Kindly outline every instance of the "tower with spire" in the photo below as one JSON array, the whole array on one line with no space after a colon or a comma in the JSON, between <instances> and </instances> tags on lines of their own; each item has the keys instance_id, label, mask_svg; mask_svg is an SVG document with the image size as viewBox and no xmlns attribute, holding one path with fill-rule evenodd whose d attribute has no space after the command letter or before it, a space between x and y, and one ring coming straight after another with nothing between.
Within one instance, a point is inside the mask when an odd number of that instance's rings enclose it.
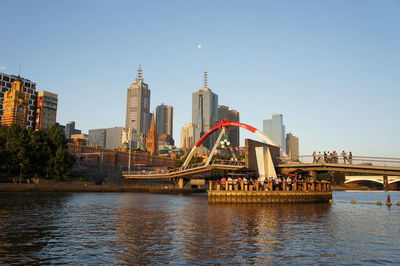
<instances>
[{"instance_id":1,"label":"tower with spire","mask_svg":"<svg viewBox=\"0 0 400 266\"><path fill-rule=\"evenodd\" d=\"M212 91L208 86L208 72L204 70L203 77L203 87L196 92L192 93L192 123L195 127L195 133L194 140L195 142L211 128L215 125L215 123L218 119L218 95L212 92ZM211 149L216 137L210 136L204 144L208 149Z\"/></svg>"},{"instance_id":2,"label":"tower with spire","mask_svg":"<svg viewBox=\"0 0 400 266\"><path fill-rule=\"evenodd\" d=\"M154 114L153 112L152 117L149 131L146 138L146 148L148 152L153 155L158 155L158 139L155 122Z\"/></svg>"},{"instance_id":3,"label":"tower with spire","mask_svg":"<svg viewBox=\"0 0 400 266\"><path fill-rule=\"evenodd\" d=\"M142 67L143 66L139 65L137 71L137 76L135 82L133 82L127 90L127 95L126 116L125 127L134 131L137 135L145 137L149 131L151 119L150 106L150 91L148 87L148 84L144 83L143 72Z\"/></svg>"},{"instance_id":4,"label":"tower with spire","mask_svg":"<svg viewBox=\"0 0 400 266\"><path fill-rule=\"evenodd\" d=\"M18 76L16 80L11 83L11 90L5 92L4 97L3 108L2 125L18 124L24 127L28 127L29 125L28 117L29 111L29 103L30 98L28 93L24 92L23 82L19 76Z\"/></svg>"}]
</instances>

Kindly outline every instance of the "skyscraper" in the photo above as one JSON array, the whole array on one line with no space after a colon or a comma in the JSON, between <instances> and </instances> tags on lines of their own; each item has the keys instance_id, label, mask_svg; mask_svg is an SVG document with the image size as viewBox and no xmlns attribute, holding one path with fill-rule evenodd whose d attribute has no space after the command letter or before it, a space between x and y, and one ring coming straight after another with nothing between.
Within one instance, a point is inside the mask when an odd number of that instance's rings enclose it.
<instances>
[{"instance_id":1,"label":"skyscraper","mask_svg":"<svg viewBox=\"0 0 400 266\"><path fill-rule=\"evenodd\" d=\"M156 111L156 125L157 135L160 136L165 134L171 136L172 138L173 134L173 107L162 104L157 106Z\"/></svg>"},{"instance_id":2,"label":"skyscraper","mask_svg":"<svg viewBox=\"0 0 400 266\"><path fill-rule=\"evenodd\" d=\"M299 160L299 138L295 136L292 133L288 132L290 133L286 134L286 151L287 155L291 157L292 160L297 161Z\"/></svg>"},{"instance_id":3,"label":"skyscraper","mask_svg":"<svg viewBox=\"0 0 400 266\"><path fill-rule=\"evenodd\" d=\"M239 113L238 111L234 110L229 110L228 106L219 105L218 108L218 120L221 121L226 119L235 122L240 122ZM240 143L239 127L228 127L227 135L232 147L239 147Z\"/></svg>"},{"instance_id":4,"label":"skyscraper","mask_svg":"<svg viewBox=\"0 0 400 266\"><path fill-rule=\"evenodd\" d=\"M204 134L211 128L215 126L214 122L218 121L218 98L217 94L213 93L208 87L208 76L207 72L204 72L204 84L202 88L192 94L192 123L197 125L200 127L194 129L199 130L199 134L195 133L195 142ZM207 140L203 145L210 149L211 149L217 137L214 133Z\"/></svg>"},{"instance_id":5,"label":"skyscraper","mask_svg":"<svg viewBox=\"0 0 400 266\"><path fill-rule=\"evenodd\" d=\"M0 73L0 120L1 122L4 109L3 105L4 95L6 92L11 90L11 83L19 79L22 83L22 92L29 94L29 102L27 112L27 128L35 128L35 122L36 100L36 83L24 78L18 76L3 74L5 73Z\"/></svg>"},{"instance_id":6,"label":"skyscraper","mask_svg":"<svg viewBox=\"0 0 400 266\"><path fill-rule=\"evenodd\" d=\"M57 107L58 103L58 98L57 94L45 91L39 91L37 97L37 107L36 114L35 129L38 130L42 128L48 128L51 126L56 124Z\"/></svg>"},{"instance_id":7,"label":"skyscraper","mask_svg":"<svg viewBox=\"0 0 400 266\"><path fill-rule=\"evenodd\" d=\"M137 74L136 82L132 83L127 90L127 97L126 118L125 127L130 128L136 131L140 135L146 135L149 130L151 120L150 105L150 91L148 88L148 84L144 83L141 66L140 64L138 69Z\"/></svg>"},{"instance_id":8,"label":"skyscraper","mask_svg":"<svg viewBox=\"0 0 400 266\"><path fill-rule=\"evenodd\" d=\"M269 137L270 137L273 142L281 148L281 150L285 151L285 127L283 124L283 115L281 114L273 114L271 119L263 120L263 133Z\"/></svg>"}]
</instances>

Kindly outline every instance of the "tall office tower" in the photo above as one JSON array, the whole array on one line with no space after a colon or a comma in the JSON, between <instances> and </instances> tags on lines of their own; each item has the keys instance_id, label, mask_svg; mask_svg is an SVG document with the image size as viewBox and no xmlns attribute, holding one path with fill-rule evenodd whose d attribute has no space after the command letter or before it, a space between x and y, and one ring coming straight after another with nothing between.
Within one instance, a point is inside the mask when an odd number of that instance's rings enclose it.
<instances>
[{"instance_id":1,"label":"tall office tower","mask_svg":"<svg viewBox=\"0 0 400 266\"><path fill-rule=\"evenodd\" d=\"M58 98L57 94L45 91L39 91L37 95L37 105L36 114L35 129L38 130L42 128L48 128L56 124L57 107L58 103Z\"/></svg>"},{"instance_id":2,"label":"tall office tower","mask_svg":"<svg viewBox=\"0 0 400 266\"><path fill-rule=\"evenodd\" d=\"M192 123L197 125L200 127L195 129L200 131L195 134L195 142L211 128L215 126L215 123L218 119L218 98L217 94L213 93L208 87L208 76L207 72L204 72L204 84L202 88L192 94ZM216 134L212 134L205 142L203 145L209 149L212 149L212 147L217 138Z\"/></svg>"},{"instance_id":3,"label":"tall office tower","mask_svg":"<svg viewBox=\"0 0 400 266\"><path fill-rule=\"evenodd\" d=\"M269 137L270 137L273 142L280 147L282 151L285 151L285 127L283 124L283 115L281 114L273 114L271 119L263 120L263 133Z\"/></svg>"},{"instance_id":4,"label":"tall office tower","mask_svg":"<svg viewBox=\"0 0 400 266\"><path fill-rule=\"evenodd\" d=\"M75 121L71 121L67 123L66 122L65 129L65 133L66 139L71 139L71 136L77 134L81 134L81 130L76 129L75 126Z\"/></svg>"},{"instance_id":5,"label":"tall office tower","mask_svg":"<svg viewBox=\"0 0 400 266\"><path fill-rule=\"evenodd\" d=\"M181 129L181 147L184 153L188 153L193 147L195 145L196 133L199 133L199 126L195 124L191 123L190 122L187 126L183 126ZM200 136L197 136L197 140L199 137Z\"/></svg>"},{"instance_id":6,"label":"tall office tower","mask_svg":"<svg viewBox=\"0 0 400 266\"><path fill-rule=\"evenodd\" d=\"M127 97L126 118L125 127L130 128L136 131L138 135L147 135L150 125L151 120L150 105L150 91L148 88L148 84L144 83L143 74L140 64L138 69L137 74L136 82L132 83L127 90Z\"/></svg>"},{"instance_id":7,"label":"tall office tower","mask_svg":"<svg viewBox=\"0 0 400 266\"><path fill-rule=\"evenodd\" d=\"M164 135L164 134L168 135L172 137L173 135L173 107L162 104L156 107L156 128L158 136Z\"/></svg>"},{"instance_id":8,"label":"tall office tower","mask_svg":"<svg viewBox=\"0 0 400 266\"><path fill-rule=\"evenodd\" d=\"M235 122L240 122L239 113L238 111L234 110L229 110L228 106L219 105L218 108L218 120L221 121L226 119ZM228 127L227 135L232 147L238 147L240 146L240 142L239 127Z\"/></svg>"},{"instance_id":9,"label":"tall office tower","mask_svg":"<svg viewBox=\"0 0 400 266\"><path fill-rule=\"evenodd\" d=\"M24 127L28 127L29 125L28 117L29 109L28 110L29 104L29 97L28 93L24 92L23 88L23 84L22 80L18 79L13 81L11 85L11 90L5 92L4 97L3 105L4 107L2 119L2 125L7 125L16 124L20 125Z\"/></svg>"},{"instance_id":10,"label":"tall office tower","mask_svg":"<svg viewBox=\"0 0 400 266\"><path fill-rule=\"evenodd\" d=\"M0 73L0 121L2 121L2 117L4 109L3 105L4 96L5 92L10 91L12 86L11 87L11 83L17 80L22 81L22 86L21 91L29 95L29 101L27 113L27 128L35 128L35 122L36 100L36 83L24 78L18 76L3 74L5 73Z\"/></svg>"},{"instance_id":11,"label":"tall office tower","mask_svg":"<svg viewBox=\"0 0 400 266\"><path fill-rule=\"evenodd\" d=\"M158 153L158 139L155 122L154 113L152 116L150 128L146 138L146 149L153 155L157 155Z\"/></svg>"},{"instance_id":12,"label":"tall office tower","mask_svg":"<svg viewBox=\"0 0 400 266\"><path fill-rule=\"evenodd\" d=\"M295 136L292 133L288 132L290 133L286 134L286 154L292 158L292 160L297 161L299 160L299 138Z\"/></svg>"}]
</instances>

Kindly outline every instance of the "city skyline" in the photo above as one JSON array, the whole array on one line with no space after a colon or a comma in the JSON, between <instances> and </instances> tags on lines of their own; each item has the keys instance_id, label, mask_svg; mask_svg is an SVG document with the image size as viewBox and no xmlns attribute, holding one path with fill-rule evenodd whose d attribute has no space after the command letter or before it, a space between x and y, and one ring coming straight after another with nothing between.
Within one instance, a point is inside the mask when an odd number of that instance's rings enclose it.
<instances>
[{"instance_id":1,"label":"city skyline","mask_svg":"<svg viewBox=\"0 0 400 266\"><path fill-rule=\"evenodd\" d=\"M150 1L146 3L102 0L80 2L80 10L75 10L70 2L58 1L56 5L50 1L3 1L8 10L19 10L22 20L14 20L7 11L3 16L7 26L3 34L10 37L0 44L0 49L7 52L0 55L0 70L5 73L17 75L21 64L21 75L37 84L37 90L49 90L59 95L58 121L62 124L72 120L85 132L92 128L104 128L124 125L126 88L134 78L137 65L142 63L146 72L146 80L152 90L151 111L160 103L167 102L175 108L174 135L179 136L179 129L190 121L191 95L201 84L201 74L206 66L210 76L209 85L219 97L219 103L240 111L242 122L262 130L262 121L275 113L283 113L287 127L301 139L300 146L301 154L309 154L314 150L344 150L363 155L399 156L400 145L397 140L398 125L394 123L400 110L398 104L400 79L398 73L400 58L399 46L400 6L398 1L377 2L373 1L354 2L340 1L321 3L314 1L263 2L255 1L245 5L235 2L220 2L190 3L178 2L171 4ZM141 8L135 23L129 21L127 14L135 8ZM108 12L120 11L121 15L108 17ZM133 42L135 36L143 36L143 42ZM178 9L177 15L171 18L166 14ZM242 131L242 141L249 135ZM44 16L33 17L37 12ZM157 20L144 18L149 15ZM201 19L205 15L209 20Z\"/></svg>"}]
</instances>

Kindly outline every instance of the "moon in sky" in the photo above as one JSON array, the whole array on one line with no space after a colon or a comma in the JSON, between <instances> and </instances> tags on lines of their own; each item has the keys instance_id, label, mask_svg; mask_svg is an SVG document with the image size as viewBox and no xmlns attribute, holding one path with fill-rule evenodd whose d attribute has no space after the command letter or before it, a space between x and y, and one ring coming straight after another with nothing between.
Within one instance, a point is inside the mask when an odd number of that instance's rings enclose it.
<instances>
[{"instance_id":1,"label":"moon in sky","mask_svg":"<svg viewBox=\"0 0 400 266\"><path fill-rule=\"evenodd\" d=\"M201 49L199 48L202 48L202 44L198 44L197 47L197 48Z\"/></svg>"}]
</instances>

